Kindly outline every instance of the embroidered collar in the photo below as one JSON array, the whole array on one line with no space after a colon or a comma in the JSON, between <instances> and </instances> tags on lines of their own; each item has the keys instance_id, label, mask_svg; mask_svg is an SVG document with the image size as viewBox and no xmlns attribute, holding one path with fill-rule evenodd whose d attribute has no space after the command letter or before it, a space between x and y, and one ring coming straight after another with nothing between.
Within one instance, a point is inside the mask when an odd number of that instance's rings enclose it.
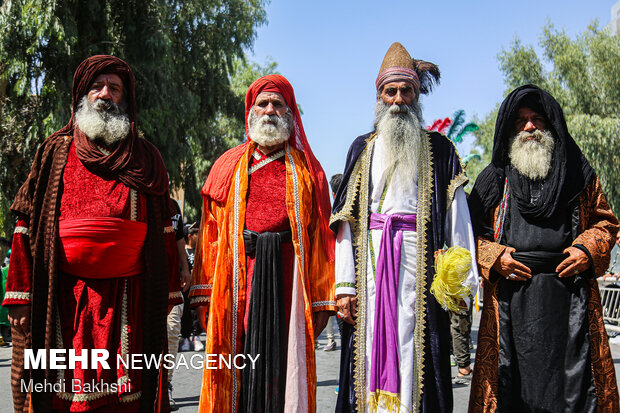
<instances>
[{"instance_id":1,"label":"embroidered collar","mask_svg":"<svg viewBox=\"0 0 620 413\"><path fill-rule=\"evenodd\" d=\"M283 149L276 152L265 158L261 161L249 168L248 175L252 174L259 169L276 160L284 156L284 151ZM255 149L253 156L256 160L260 159L260 154ZM258 159L257 157L258 154Z\"/></svg>"}]
</instances>

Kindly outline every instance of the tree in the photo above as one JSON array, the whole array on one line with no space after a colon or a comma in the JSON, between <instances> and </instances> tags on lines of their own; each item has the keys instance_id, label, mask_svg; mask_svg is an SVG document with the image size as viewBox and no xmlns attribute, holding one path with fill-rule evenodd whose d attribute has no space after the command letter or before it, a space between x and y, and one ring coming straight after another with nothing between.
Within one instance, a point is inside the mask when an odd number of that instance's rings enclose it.
<instances>
[{"instance_id":1,"label":"tree","mask_svg":"<svg viewBox=\"0 0 620 413\"><path fill-rule=\"evenodd\" d=\"M224 120L243 119L243 99L235 92L231 79L236 62L243 62L245 51L253 45L257 26L265 23L264 0L155 0L101 1L16 0L4 1L0 9L0 159L0 201L12 199L26 175L37 147L46 136L66 123L70 115L72 73L83 59L94 54L111 54L121 57L131 66L136 78L136 92L139 131L159 148L170 173L173 186L195 186L196 180L192 159L212 159L231 143L214 125Z\"/></svg>"},{"instance_id":2,"label":"tree","mask_svg":"<svg viewBox=\"0 0 620 413\"><path fill-rule=\"evenodd\" d=\"M245 126L244 107L242 105L240 115L232 117L220 112L212 120L209 127L212 132L212 139L206 140L191 140L191 151L195 154L202 154L188 161L188 174L193 178L196 185L186 185L185 198L188 202L185 206L184 216L190 221L195 221L200 219L201 200L198 189L194 190L190 188L196 188L204 182L213 163L219 155L229 148L242 143L245 135ZM231 76L231 90L234 96L243 102L248 88L253 81L265 75L277 73L277 63L268 59L263 66L255 62L249 63L242 59L234 60Z\"/></svg>"},{"instance_id":3,"label":"tree","mask_svg":"<svg viewBox=\"0 0 620 413\"><path fill-rule=\"evenodd\" d=\"M606 196L614 211L620 207L620 188L617 184L620 180L620 83L620 38L604 30L599 30L596 23L591 24L585 32L571 40L564 31L555 29L549 22L542 30L539 45L544 53L540 59L533 47L523 45L517 37L509 48L500 52L498 58L507 88L506 94L520 85L532 83L548 91L557 99L565 113L569 131L597 172ZM499 106L480 122L481 129L476 132L476 143L483 153L485 164L490 161L495 120Z\"/></svg>"}]
</instances>

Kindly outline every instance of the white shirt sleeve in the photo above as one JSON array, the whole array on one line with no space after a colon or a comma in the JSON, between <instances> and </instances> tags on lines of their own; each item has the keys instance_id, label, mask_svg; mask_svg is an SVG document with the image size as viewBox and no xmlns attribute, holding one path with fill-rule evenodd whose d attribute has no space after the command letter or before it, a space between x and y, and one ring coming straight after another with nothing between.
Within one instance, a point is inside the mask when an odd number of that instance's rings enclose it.
<instances>
[{"instance_id":1,"label":"white shirt sleeve","mask_svg":"<svg viewBox=\"0 0 620 413\"><path fill-rule=\"evenodd\" d=\"M356 295L355 281L356 283L354 255L352 244L352 236L349 222L345 221L341 221L337 235L335 251L335 277L336 287L335 292L336 296L344 294Z\"/></svg>"},{"instance_id":2,"label":"white shirt sleeve","mask_svg":"<svg viewBox=\"0 0 620 413\"><path fill-rule=\"evenodd\" d=\"M466 279L466 283L471 291L471 295L475 296L479 282L478 270L476 260L475 241L466 196L462 186L455 191L454 199L448 212L446 218L444 231L447 235L447 240L448 246L460 246L470 251L472 260L471 264L471 268Z\"/></svg>"}]
</instances>

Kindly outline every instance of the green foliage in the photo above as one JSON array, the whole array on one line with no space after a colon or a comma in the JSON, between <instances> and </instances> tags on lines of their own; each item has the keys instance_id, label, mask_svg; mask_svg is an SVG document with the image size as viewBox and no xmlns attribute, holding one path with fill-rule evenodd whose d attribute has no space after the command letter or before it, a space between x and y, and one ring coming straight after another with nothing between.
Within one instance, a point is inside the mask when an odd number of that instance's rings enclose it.
<instances>
[{"instance_id":1,"label":"green foliage","mask_svg":"<svg viewBox=\"0 0 620 413\"><path fill-rule=\"evenodd\" d=\"M231 117L219 112L209 125L212 135L210 139L191 142L193 153L207 153L210 155L195 158L188 164L192 171L199 188L203 184L214 161L227 149L242 143L245 138L244 104L240 106L241 116ZM231 73L231 91L240 102L244 102L246 92L251 83L258 78L268 74L278 73L276 61L268 60L263 66L256 63L246 63L243 59L238 59L233 62L233 69ZM200 220L200 197L198 189L191 192L188 188L185 193L186 199L191 202L185 204L184 214L190 222Z\"/></svg>"},{"instance_id":2,"label":"green foliage","mask_svg":"<svg viewBox=\"0 0 620 413\"><path fill-rule=\"evenodd\" d=\"M480 127L473 134L475 138L475 146L471 149L470 155L474 155L476 154L481 158L473 158L466 164L466 174L469 179L469 182L465 188L467 193L471 192L476 179L480 172L490 163L492 151L493 139L493 131L495 122L497 115L497 109L494 111L487 115L484 120L474 119L474 122Z\"/></svg>"},{"instance_id":3,"label":"green foliage","mask_svg":"<svg viewBox=\"0 0 620 413\"><path fill-rule=\"evenodd\" d=\"M0 194L0 236L10 239L12 235L12 231L15 225L15 221L11 215L6 213L1 213L1 211L8 211L11 203ZM0 257L1 260L1 254Z\"/></svg>"},{"instance_id":4,"label":"green foliage","mask_svg":"<svg viewBox=\"0 0 620 413\"><path fill-rule=\"evenodd\" d=\"M479 127L479 129L473 132L476 147L472 151L472 153L478 153L481 157L481 161L472 160L467 167L467 174L470 179L470 184L474 183L475 179L485 166L490 163L492 154L494 130L498 112L499 110L499 105L498 103L493 111L486 115L484 119L474 119L474 121Z\"/></svg>"},{"instance_id":5,"label":"green foliage","mask_svg":"<svg viewBox=\"0 0 620 413\"><path fill-rule=\"evenodd\" d=\"M516 38L507 50L503 50L498 54L499 65L504 75L507 88L506 94L518 86L529 83L535 84L551 93L561 105L566 116L569 131L597 172L608 200L615 212L620 208L620 191L616 188L620 179L620 166L618 159L620 123L620 38L598 28L595 22L573 40L562 30L558 30L549 22L542 30L539 43L544 61L544 65L532 46L525 46ZM468 168L468 176L475 178L484 165L488 164L491 155L495 122L499 106L479 122L480 128L476 133L476 144L482 154L483 160L479 168Z\"/></svg>"},{"instance_id":6,"label":"green foliage","mask_svg":"<svg viewBox=\"0 0 620 413\"><path fill-rule=\"evenodd\" d=\"M584 154L596 171L600 179L604 194L615 212L619 212L620 202L620 119L613 117L604 118L596 115L576 114L568 118L568 127L572 135L580 146Z\"/></svg>"},{"instance_id":7,"label":"green foliage","mask_svg":"<svg viewBox=\"0 0 620 413\"><path fill-rule=\"evenodd\" d=\"M226 125L243 119L243 99L239 92L243 80L234 85L231 79L237 68L243 67L245 51L253 45L257 26L265 23L264 0L155 0L101 1L14 0L4 2L0 8L0 145L0 191L6 199L11 199L26 176L36 149L43 139L66 123L70 116L72 74L82 59L95 54L112 54L122 58L131 66L135 76L139 127L142 134L159 148L170 173L173 187L185 186L189 193L197 193L195 158L210 162L231 144ZM187 197L190 202L197 203L197 195Z\"/></svg>"}]
</instances>

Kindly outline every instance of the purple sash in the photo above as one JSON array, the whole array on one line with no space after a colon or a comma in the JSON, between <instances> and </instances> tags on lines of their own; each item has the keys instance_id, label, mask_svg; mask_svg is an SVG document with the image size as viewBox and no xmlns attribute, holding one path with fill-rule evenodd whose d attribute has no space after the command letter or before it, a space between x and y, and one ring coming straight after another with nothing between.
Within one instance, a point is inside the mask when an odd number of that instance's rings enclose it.
<instances>
[{"instance_id":1,"label":"purple sash","mask_svg":"<svg viewBox=\"0 0 620 413\"><path fill-rule=\"evenodd\" d=\"M388 392L394 395L398 395L400 391L399 359L398 342L398 290L401 250L403 238L403 231L416 231L416 224L417 218L415 214L408 215L396 214L383 214L371 213L369 229L383 229L376 269L376 295L370 381L370 392Z\"/></svg>"}]
</instances>

